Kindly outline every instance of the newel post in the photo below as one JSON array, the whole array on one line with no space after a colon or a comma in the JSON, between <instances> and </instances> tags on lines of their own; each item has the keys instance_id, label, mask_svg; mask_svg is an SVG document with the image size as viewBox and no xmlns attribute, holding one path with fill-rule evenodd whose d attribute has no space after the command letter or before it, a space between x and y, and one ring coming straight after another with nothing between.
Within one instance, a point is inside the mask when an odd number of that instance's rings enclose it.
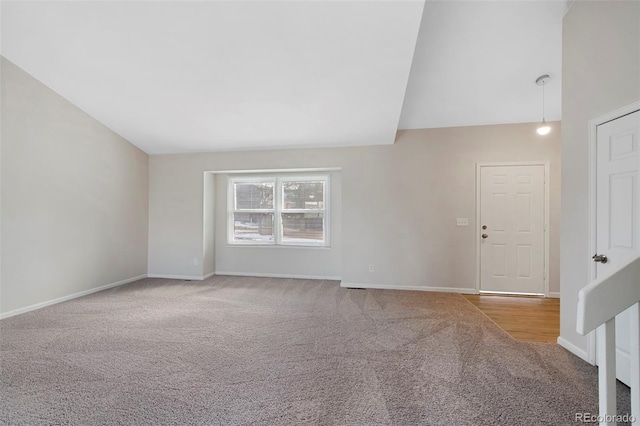
<instances>
[{"instance_id":1,"label":"newel post","mask_svg":"<svg viewBox=\"0 0 640 426\"><path fill-rule=\"evenodd\" d=\"M631 318L630 335L631 333L630 346L631 368L630 367L631 378L630 382L631 388L631 414L636 420L636 422L640 422L640 302L636 302L629 310Z\"/></svg>"},{"instance_id":2,"label":"newel post","mask_svg":"<svg viewBox=\"0 0 640 426\"><path fill-rule=\"evenodd\" d=\"M615 425L616 421L606 421L615 419L616 411L616 361L615 338L615 317L601 325L596 329L597 337L597 345L599 388L599 412L601 420L600 425L605 426Z\"/></svg>"}]
</instances>

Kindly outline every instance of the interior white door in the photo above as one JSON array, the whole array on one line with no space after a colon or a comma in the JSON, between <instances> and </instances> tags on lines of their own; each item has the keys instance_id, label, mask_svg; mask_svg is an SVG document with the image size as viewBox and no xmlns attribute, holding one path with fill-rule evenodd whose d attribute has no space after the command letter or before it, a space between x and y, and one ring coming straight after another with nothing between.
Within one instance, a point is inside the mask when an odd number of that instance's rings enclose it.
<instances>
[{"instance_id":1,"label":"interior white door","mask_svg":"<svg viewBox=\"0 0 640 426\"><path fill-rule=\"evenodd\" d=\"M596 263L596 277L602 277L610 274L619 269L621 265L640 250L640 213L639 208L640 188L638 180L640 166L639 143L640 111L636 112L608 122L597 127L596 150L596 252L593 259ZM626 311L616 316L616 368L617 378L626 384L630 384L630 314ZM606 256L606 263L599 258L595 255Z\"/></svg>"},{"instance_id":2,"label":"interior white door","mask_svg":"<svg viewBox=\"0 0 640 426\"><path fill-rule=\"evenodd\" d=\"M545 245L544 241L545 209L544 203L545 167L541 165L513 165L509 166L481 166L480 171L480 272L480 291L537 294L544 294L544 279Z\"/></svg>"}]
</instances>

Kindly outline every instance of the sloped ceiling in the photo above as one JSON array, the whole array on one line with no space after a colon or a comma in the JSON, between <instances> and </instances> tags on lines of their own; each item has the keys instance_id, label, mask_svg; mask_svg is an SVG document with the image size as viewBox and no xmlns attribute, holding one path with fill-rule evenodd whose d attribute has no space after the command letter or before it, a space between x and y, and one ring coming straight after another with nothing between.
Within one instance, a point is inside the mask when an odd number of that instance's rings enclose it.
<instances>
[{"instance_id":1,"label":"sloped ceiling","mask_svg":"<svg viewBox=\"0 0 640 426\"><path fill-rule=\"evenodd\" d=\"M150 154L294 146L331 146L393 143L398 123L424 4L416 1L385 2L181 2L7 2L2 5L2 55Z\"/></svg>"},{"instance_id":2,"label":"sloped ceiling","mask_svg":"<svg viewBox=\"0 0 640 426\"><path fill-rule=\"evenodd\" d=\"M425 8L399 128L410 129L542 121L542 89L534 83L539 76L549 74L551 79L545 86L545 114L547 120L561 120L561 82L562 24L566 3L561 1L427 1Z\"/></svg>"},{"instance_id":3,"label":"sloped ceiling","mask_svg":"<svg viewBox=\"0 0 640 426\"><path fill-rule=\"evenodd\" d=\"M429 2L418 1L222 1L56 2L2 1L1 54L149 154L271 148L392 144L398 129L538 121L541 113L540 90L533 82L540 74L551 73L552 81L547 88L547 119L559 119L561 21L564 2L515 2L455 1Z\"/></svg>"}]
</instances>

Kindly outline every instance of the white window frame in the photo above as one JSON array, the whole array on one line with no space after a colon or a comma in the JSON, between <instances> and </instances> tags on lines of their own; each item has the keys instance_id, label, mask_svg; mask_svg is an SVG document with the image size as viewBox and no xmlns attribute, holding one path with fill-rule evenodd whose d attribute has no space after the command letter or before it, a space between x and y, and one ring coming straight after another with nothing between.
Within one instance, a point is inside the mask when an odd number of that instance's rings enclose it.
<instances>
[{"instance_id":1,"label":"white window frame","mask_svg":"<svg viewBox=\"0 0 640 426\"><path fill-rule=\"evenodd\" d=\"M325 248L330 247L330 174L312 175L284 175L272 175L229 177L227 191L227 241L229 245L238 246L263 246L276 247L280 246L291 247L316 247ZM323 218L324 240L317 242L289 242L283 241L282 213L321 213ZM284 188L283 183L289 181L296 181L300 182L311 181L324 181L324 204L322 209L284 209ZM274 235L273 241L243 241L234 239L234 213L274 213L273 231ZM236 209L234 183L264 183L267 182L274 182L274 209Z\"/></svg>"}]
</instances>

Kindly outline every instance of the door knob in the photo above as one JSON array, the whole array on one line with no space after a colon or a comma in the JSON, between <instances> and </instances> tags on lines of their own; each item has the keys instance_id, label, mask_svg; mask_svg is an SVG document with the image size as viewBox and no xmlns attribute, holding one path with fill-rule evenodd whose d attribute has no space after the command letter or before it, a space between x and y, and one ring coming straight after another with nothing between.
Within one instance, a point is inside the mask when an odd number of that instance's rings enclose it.
<instances>
[{"instance_id":1,"label":"door knob","mask_svg":"<svg viewBox=\"0 0 640 426\"><path fill-rule=\"evenodd\" d=\"M488 235L486 234L482 234L482 238L484 239L488 238Z\"/></svg>"},{"instance_id":2,"label":"door knob","mask_svg":"<svg viewBox=\"0 0 640 426\"><path fill-rule=\"evenodd\" d=\"M607 263L608 259L606 255L600 255L596 254L591 258L596 262Z\"/></svg>"}]
</instances>

